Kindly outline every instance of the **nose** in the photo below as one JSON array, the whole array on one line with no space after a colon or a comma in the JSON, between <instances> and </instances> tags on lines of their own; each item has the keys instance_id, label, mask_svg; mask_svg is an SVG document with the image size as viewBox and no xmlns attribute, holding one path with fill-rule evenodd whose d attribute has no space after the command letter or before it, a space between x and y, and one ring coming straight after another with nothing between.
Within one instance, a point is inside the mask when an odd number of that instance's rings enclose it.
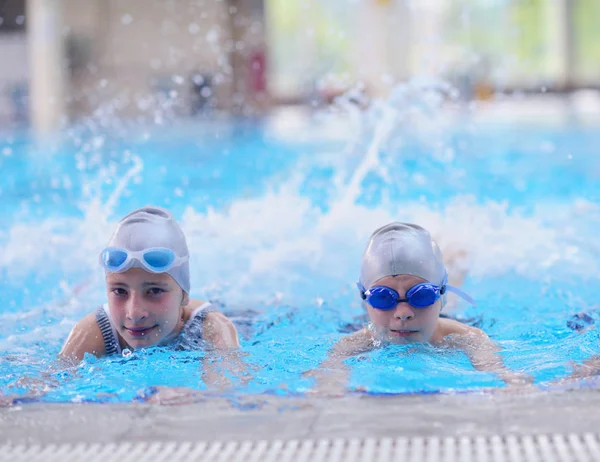
<instances>
[{"instance_id":1,"label":"nose","mask_svg":"<svg viewBox=\"0 0 600 462\"><path fill-rule=\"evenodd\" d=\"M138 291L132 291L126 306L126 318L136 324L145 319L148 315L143 303L141 295L136 292Z\"/></svg>"},{"instance_id":2,"label":"nose","mask_svg":"<svg viewBox=\"0 0 600 462\"><path fill-rule=\"evenodd\" d=\"M396 306L394 313L394 318L404 320L409 320L414 318L415 314L412 307L406 302L399 302Z\"/></svg>"}]
</instances>

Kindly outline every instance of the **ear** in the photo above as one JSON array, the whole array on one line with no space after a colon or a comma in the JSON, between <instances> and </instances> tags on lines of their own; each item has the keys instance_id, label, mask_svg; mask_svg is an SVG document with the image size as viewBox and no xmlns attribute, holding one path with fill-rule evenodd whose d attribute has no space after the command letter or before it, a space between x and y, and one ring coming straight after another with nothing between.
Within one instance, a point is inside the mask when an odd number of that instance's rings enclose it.
<instances>
[{"instance_id":1,"label":"ear","mask_svg":"<svg viewBox=\"0 0 600 462\"><path fill-rule=\"evenodd\" d=\"M181 305L183 307L187 306L189 303L189 295L184 291L183 290L183 295L180 306Z\"/></svg>"}]
</instances>

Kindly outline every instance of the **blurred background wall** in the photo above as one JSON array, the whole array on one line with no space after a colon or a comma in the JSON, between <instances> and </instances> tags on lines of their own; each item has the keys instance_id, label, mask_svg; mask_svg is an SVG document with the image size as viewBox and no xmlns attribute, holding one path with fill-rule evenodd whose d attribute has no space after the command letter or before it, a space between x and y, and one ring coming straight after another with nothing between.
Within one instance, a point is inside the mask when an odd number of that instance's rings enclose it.
<instances>
[{"instance_id":1,"label":"blurred background wall","mask_svg":"<svg viewBox=\"0 0 600 462\"><path fill-rule=\"evenodd\" d=\"M368 96L384 96L395 84L417 76L441 77L457 87L463 100L491 100L505 94L563 92L600 86L600 0L0 0L0 124L27 123L48 131L68 122L91 118L129 117L153 120L220 113L253 116L281 104L320 105L358 84Z\"/></svg>"}]
</instances>

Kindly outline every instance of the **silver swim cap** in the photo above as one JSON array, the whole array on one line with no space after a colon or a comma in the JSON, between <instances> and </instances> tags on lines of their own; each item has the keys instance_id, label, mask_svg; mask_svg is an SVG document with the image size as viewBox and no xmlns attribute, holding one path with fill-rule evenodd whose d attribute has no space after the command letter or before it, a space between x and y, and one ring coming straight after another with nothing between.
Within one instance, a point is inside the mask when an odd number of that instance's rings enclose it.
<instances>
[{"instance_id":1,"label":"silver swim cap","mask_svg":"<svg viewBox=\"0 0 600 462\"><path fill-rule=\"evenodd\" d=\"M462 291L447 284L447 274L443 260L442 254L437 244L432 238L429 232L417 225L397 222L393 222L374 231L363 254L359 284L366 290L376 282L384 277L405 274L419 277L429 282L454 292L472 304L475 304L474 300ZM442 296L442 302L444 305L446 297Z\"/></svg>"},{"instance_id":2,"label":"silver swim cap","mask_svg":"<svg viewBox=\"0 0 600 462\"><path fill-rule=\"evenodd\" d=\"M413 275L440 286L445 282L446 272L441 252L437 244L426 230L413 224L394 222L377 229L371 236L362 258L360 281L364 288L368 288L375 282L383 277L404 274Z\"/></svg>"},{"instance_id":3,"label":"silver swim cap","mask_svg":"<svg viewBox=\"0 0 600 462\"><path fill-rule=\"evenodd\" d=\"M134 252L145 250L150 248L163 247L171 250L179 257L190 257L184 233L170 211L159 207L147 206L135 210L124 217L119 223L116 230L110 240L107 247L115 247ZM166 271L178 284L188 295L190 291L189 261L185 262ZM144 268L139 262L135 261L132 267Z\"/></svg>"}]
</instances>

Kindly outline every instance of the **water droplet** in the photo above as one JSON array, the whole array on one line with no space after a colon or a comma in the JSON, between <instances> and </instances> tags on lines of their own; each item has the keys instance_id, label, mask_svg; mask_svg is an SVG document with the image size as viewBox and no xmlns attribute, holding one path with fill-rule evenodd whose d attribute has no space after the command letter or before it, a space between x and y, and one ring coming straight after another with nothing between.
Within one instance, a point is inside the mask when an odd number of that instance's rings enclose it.
<instances>
[{"instance_id":1,"label":"water droplet","mask_svg":"<svg viewBox=\"0 0 600 462\"><path fill-rule=\"evenodd\" d=\"M126 358L130 357L133 354L132 351L126 348L122 350L122 356Z\"/></svg>"},{"instance_id":2,"label":"water droplet","mask_svg":"<svg viewBox=\"0 0 600 462\"><path fill-rule=\"evenodd\" d=\"M213 27L206 35L206 41L210 43L215 43L218 41L219 37L219 33L218 29Z\"/></svg>"},{"instance_id":3,"label":"water droplet","mask_svg":"<svg viewBox=\"0 0 600 462\"><path fill-rule=\"evenodd\" d=\"M131 14L126 14L121 17L121 23L124 25L129 25L133 22L133 18Z\"/></svg>"},{"instance_id":4,"label":"water droplet","mask_svg":"<svg viewBox=\"0 0 600 462\"><path fill-rule=\"evenodd\" d=\"M556 148L554 144L551 142L547 141L543 141L540 145L540 150L545 153L550 153L555 152Z\"/></svg>"}]
</instances>

